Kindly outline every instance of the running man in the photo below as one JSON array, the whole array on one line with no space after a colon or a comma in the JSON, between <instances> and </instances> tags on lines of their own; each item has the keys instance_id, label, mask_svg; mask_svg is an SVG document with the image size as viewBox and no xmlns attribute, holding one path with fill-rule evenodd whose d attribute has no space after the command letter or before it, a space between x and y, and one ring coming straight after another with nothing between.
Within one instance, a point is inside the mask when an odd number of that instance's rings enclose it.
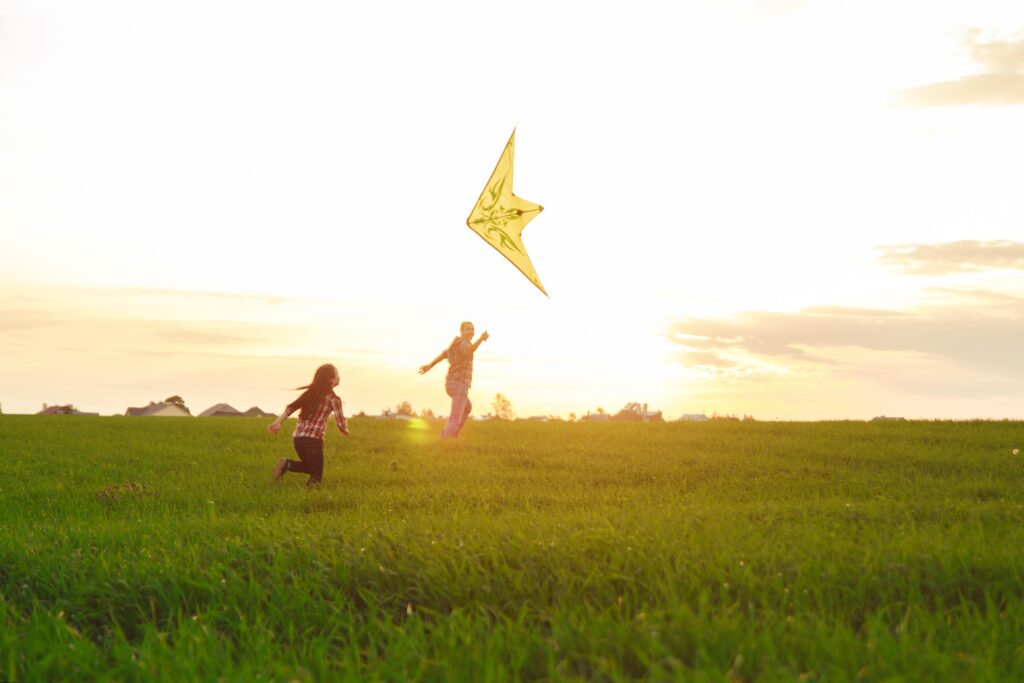
<instances>
[{"instance_id":1,"label":"running man","mask_svg":"<svg viewBox=\"0 0 1024 683\"><path fill-rule=\"evenodd\" d=\"M424 374L445 358L450 363L446 379L446 392L453 400L447 423L442 433L442 438L457 438L473 408L468 396L472 379L474 354L482 342L489 338L488 332L484 331L475 342L471 342L475 331L473 323L467 321L460 324L460 336L455 338L450 345L428 364L420 367L419 374Z\"/></svg>"}]
</instances>

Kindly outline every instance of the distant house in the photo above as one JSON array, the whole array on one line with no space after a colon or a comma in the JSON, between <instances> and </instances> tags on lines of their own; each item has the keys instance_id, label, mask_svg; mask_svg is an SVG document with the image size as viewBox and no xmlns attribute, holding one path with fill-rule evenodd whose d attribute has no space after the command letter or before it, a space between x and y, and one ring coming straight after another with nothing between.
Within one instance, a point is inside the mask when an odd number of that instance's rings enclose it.
<instances>
[{"instance_id":1,"label":"distant house","mask_svg":"<svg viewBox=\"0 0 1024 683\"><path fill-rule=\"evenodd\" d=\"M589 413L579 418L579 421L607 421L611 419L609 415L605 413L601 412L602 413Z\"/></svg>"},{"instance_id":2,"label":"distant house","mask_svg":"<svg viewBox=\"0 0 1024 683\"><path fill-rule=\"evenodd\" d=\"M127 416L170 416L191 417L190 413L179 405L170 403L162 403L151 402L148 406L137 408L129 407L124 414Z\"/></svg>"},{"instance_id":3,"label":"distant house","mask_svg":"<svg viewBox=\"0 0 1024 683\"><path fill-rule=\"evenodd\" d=\"M626 404L621 410L612 417L613 420L622 421L663 421L663 417L661 411L649 411L646 403L631 402Z\"/></svg>"},{"instance_id":4,"label":"distant house","mask_svg":"<svg viewBox=\"0 0 1024 683\"><path fill-rule=\"evenodd\" d=\"M254 406L245 411L243 415L247 417L277 417L273 413L269 413L262 410L258 407Z\"/></svg>"},{"instance_id":5,"label":"distant house","mask_svg":"<svg viewBox=\"0 0 1024 683\"><path fill-rule=\"evenodd\" d=\"M50 406L43 404L43 409L35 414L37 415L86 415L97 416L99 413L88 413L77 410L72 404L64 405L54 405Z\"/></svg>"},{"instance_id":6,"label":"distant house","mask_svg":"<svg viewBox=\"0 0 1024 683\"><path fill-rule=\"evenodd\" d=\"M202 417L239 417L243 415L241 412L228 404L224 403L218 403L203 411L197 416Z\"/></svg>"},{"instance_id":7,"label":"distant house","mask_svg":"<svg viewBox=\"0 0 1024 683\"><path fill-rule=\"evenodd\" d=\"M700 414L684 414L679 417L677 421L689 421L700 422L707 421L710 419L702 413Z\"/></svg>"}]
</instances>

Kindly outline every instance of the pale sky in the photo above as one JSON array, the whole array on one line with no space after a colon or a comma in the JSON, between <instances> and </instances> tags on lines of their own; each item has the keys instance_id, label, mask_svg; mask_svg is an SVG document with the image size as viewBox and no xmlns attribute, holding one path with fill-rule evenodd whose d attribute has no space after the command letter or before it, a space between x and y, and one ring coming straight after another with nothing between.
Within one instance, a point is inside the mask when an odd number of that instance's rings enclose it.
<instances>
[{"instance_id":1,"label":"pale sky","mask_svg":"<svg viewBox=\"0 0 1024 683\"><path fill-rule=\"evenodd\" d=\"M727 412L767 419L1024 417L1024 198L1019 177L1024 146L1024 6L1019 1L861 1L397 2L0 2L0 404L4 412L36 412L45 401L110 414L180 393L195 414L217 402L278 411L323 361L338 364L349 412L377 412L404 400L445 414L444 363L423 378L415 370L444 348L465 318L492 336L478 351L472 396L478 414L502 391L519 415L583 413L639 400L667 414ZM515 194L546 207L522 234L549 300L467 228L464 221L515 126Z\"/></svg>"}]
</instances>

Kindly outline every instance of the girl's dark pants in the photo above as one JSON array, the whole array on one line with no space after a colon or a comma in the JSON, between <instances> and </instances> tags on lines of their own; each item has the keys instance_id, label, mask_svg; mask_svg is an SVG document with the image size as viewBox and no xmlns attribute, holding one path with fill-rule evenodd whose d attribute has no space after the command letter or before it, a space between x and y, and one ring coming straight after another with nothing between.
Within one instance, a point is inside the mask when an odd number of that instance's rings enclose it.
<instances>
[{"instance_id":1,"label":"girl's dark pants","mask_svg":"<svg viewBox=\"0 0 1024 683\"><path fill-rule=\"evenodd\" d=\"M294 448L301 461L288 460L287 471L306 473L310 475L307 484L321 483L324 462L323 447L323 441L312 437L295 437L293 440Z\"/></svg>"}]
</instances>

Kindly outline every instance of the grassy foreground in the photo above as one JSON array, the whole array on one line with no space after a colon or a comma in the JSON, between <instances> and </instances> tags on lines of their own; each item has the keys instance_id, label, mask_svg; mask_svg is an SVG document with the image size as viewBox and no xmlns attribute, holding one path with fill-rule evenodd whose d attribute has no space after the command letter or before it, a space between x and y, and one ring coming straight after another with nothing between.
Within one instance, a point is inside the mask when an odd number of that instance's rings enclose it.
<instances>
[{"instance_id":1,"label":"grassy foreground","mask_svg":"<svg viewBox=\"0 0 1024 683\"><path fill-rule=\"evenodd\" d=\"M0 416L0 680L231 680L617 680L636 678L712 681L1024 680L1024 454L1022 423L807 423L600 424L470 423L459 443L439 442L439 426L354 419L349 440L329 432L324 486L308 492L301 474L270 484L271 464L291 451L290 435L266 435L266 420Z\"/></svg>"}]
</instances>

